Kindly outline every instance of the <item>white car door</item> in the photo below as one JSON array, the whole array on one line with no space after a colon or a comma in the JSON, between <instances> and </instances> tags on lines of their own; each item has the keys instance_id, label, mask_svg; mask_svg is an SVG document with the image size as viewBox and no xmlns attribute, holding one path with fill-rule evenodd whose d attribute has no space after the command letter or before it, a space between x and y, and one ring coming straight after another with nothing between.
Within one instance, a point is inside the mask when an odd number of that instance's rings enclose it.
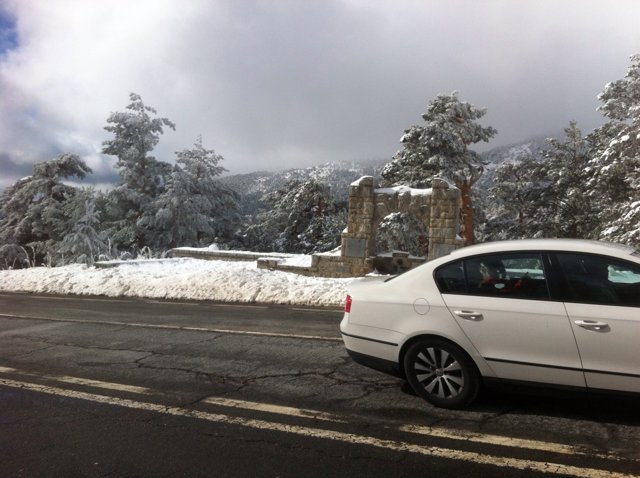
<instances>
[{"instance_id":1,"label":"white car door","mask_svg":"<svg viewBox=\"0 0 640 478\"><path fill-rule=\"evenodd\" d=\"M640 274L640 265L602 256L568 254L556 254L564 274L570 296L565 306L571 322L582 359L587 386L594 389L604 389L635 392L640 392Z\"/></svg>"},{"instance_id":2,"label":"white car door","mask_svg":"<svg viewBox=\"0 0 640 478\"><path fill-rule=\"evenodd\" d=\"M446 265L436 272L436 278L446 304L458 324L490 366L498 378L583 387L585 382L577 346L563 302L550 300L541 253L505 253L474 257Z\"/></svg>"}]
</instances>

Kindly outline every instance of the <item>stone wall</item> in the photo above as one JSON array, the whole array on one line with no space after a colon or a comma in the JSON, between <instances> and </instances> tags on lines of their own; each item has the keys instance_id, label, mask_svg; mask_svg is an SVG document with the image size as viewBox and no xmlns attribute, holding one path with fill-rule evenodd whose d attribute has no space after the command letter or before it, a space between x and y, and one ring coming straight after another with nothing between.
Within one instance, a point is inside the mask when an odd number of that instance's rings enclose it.
<instances>
[{"instance_id":1,"label":"stone wall","mask_svg":"<svg viewBox=\"0 0 640 478\"><path fill-rule=\"evenodd\" d=\"M342 234L340 254L330 253L313 255L311 262L308 266L290 265L286 263L287 254L268 254L231 251L195 251L188 248L172 249L173 257L196 257L216 260L256 260L259 268L323 277L350 277L363 276L377 268L391 273L409 269L434 258L442 256L463 245L463 240L457 236L460 226L460 191L443 180L435 179L431 189L422 190L400 187L376 189L372 177L365 176L350 185L348 223ZM423 222L427 235L425 257L415 257L401 251L390 251L384 254L376 254L376 234L379 223L388 215L397 212L412 214Z\"/></svg>"},{"instance_id":2,"label":"stone wall","mask_svg":"<svg viewBox=\"0 0 640 478\"><path fill-rule=\"evenodd\" d=\"M170 253L171 257L176 258L182 257L189 258L196 258L206 260L221 260L235 262L235 261L252 262L262 258L267 258L277 260L295 257L295 254L277 253L265 253L245 251L208 250L208 249L185 247L171 249Z\"/></svg>"},{"instance_id":3,"label":"stone wall","mask_svg":"<svg viewBox=\"0 0 640 478\"><path fill-rule=\"evenodd\" d=\"M347 277L362 276L373 271L375 267L394 272L409 269L432 259L442 256L463 245L463 240L459 238L461 197L459 190L440 179L435 179L432 184L432 188L423 190L401 187L375 189L374 178L366 175L350 185L349 192L349 208L347 228L342 232L341 255L321 254L314 255L311 267L296 272L327 277ZM415 257L400 251L390 251L386 254L377 255L375 241L378 224L388 215L397 212L413 214L423 222L428 235L426 246L425 257ZM277 261L259 261L258 266L272 269L294 271L282 266L278 266Z\"/></svg>"}]
</instances>

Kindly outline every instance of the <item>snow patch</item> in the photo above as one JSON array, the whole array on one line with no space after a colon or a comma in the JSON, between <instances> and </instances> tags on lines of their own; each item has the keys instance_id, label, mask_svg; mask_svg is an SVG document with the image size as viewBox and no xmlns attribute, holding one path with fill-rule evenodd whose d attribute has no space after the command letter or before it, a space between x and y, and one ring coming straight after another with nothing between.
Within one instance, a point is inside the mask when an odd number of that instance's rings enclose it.
<instances>
[{"instance_id":1,"label":"snow patch","mask_svg":"<svg viewBox=\"0 0 640 478\"><path fill-rule=\"evenodd\" d=\"M298 255L293 257L282 259L279 263L282 265L298 267L311 267L312 263L312 255Z\"/></svg>"},{"instance_id":2,"label":"snow patch","mask_svg":"<svg viewBox=\"0 0 640 478\"><path fill-rule=\"evenodd\" d=\"M354 186L355 187L359 186L362 180L369 177L370 176L363 176L358 179L350 184L350 186Z\"/></svg>"},{"instance_id":3,"label":"snow patch","mask_svg":"<svg viewBox=\"0 0 640 478\"><path fill-rule=\"evenodd\" d=\"M375 189L375 193L380 193L389 195L402 194L409 194L412 196L428 196L432 194L432 188L422 189L416 189L406 186L395 186L395 187Z\"/></svg>"}]
</instances>

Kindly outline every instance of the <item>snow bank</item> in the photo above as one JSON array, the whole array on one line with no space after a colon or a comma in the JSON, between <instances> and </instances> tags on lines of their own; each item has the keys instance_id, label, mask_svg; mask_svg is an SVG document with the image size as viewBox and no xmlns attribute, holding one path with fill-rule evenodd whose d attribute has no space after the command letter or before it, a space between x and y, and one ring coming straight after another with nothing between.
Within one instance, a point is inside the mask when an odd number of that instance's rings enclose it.
<instances>
[{"instance_id":1,"label":"snow bank","mask_svg":"<svg viewBox=\"0 0 640 478\"><path fill-rule=\"evenodd\" d=\"M172 299L190 299L245 303L263 303L342 307L346 294L346 286L353 279L334 279L302 276L290 273L257 269L255 262L239 262L209 261L186 258L158 260L151 260L119 263L116 267L99 268L76 265L52 268L41 267L28 269L0 271L0 291L13 291L60 294L103 295L114 297L138 297Z\"/></svg>"}]
</instances>

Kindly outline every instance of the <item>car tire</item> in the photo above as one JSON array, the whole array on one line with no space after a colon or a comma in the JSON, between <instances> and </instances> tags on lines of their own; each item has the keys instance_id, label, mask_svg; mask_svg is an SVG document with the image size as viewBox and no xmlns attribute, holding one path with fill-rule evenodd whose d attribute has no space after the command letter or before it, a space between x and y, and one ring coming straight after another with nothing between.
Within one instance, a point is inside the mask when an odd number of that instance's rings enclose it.
<instances>
[{"instance_id":1,"label":"car tire","mask_svg":"<svg viewBox=\"0 0 640 478\"><path fill-rule=\"evenodd\" d=\"M480 376L476 366L464 350L452 343L438 338L425 338L417 341L410 345L404 357L404 368L407 380L417 394L433 405L444 408L462 408L470 404L477 396L480 386Z\"/></svg>"}]
</instances>

